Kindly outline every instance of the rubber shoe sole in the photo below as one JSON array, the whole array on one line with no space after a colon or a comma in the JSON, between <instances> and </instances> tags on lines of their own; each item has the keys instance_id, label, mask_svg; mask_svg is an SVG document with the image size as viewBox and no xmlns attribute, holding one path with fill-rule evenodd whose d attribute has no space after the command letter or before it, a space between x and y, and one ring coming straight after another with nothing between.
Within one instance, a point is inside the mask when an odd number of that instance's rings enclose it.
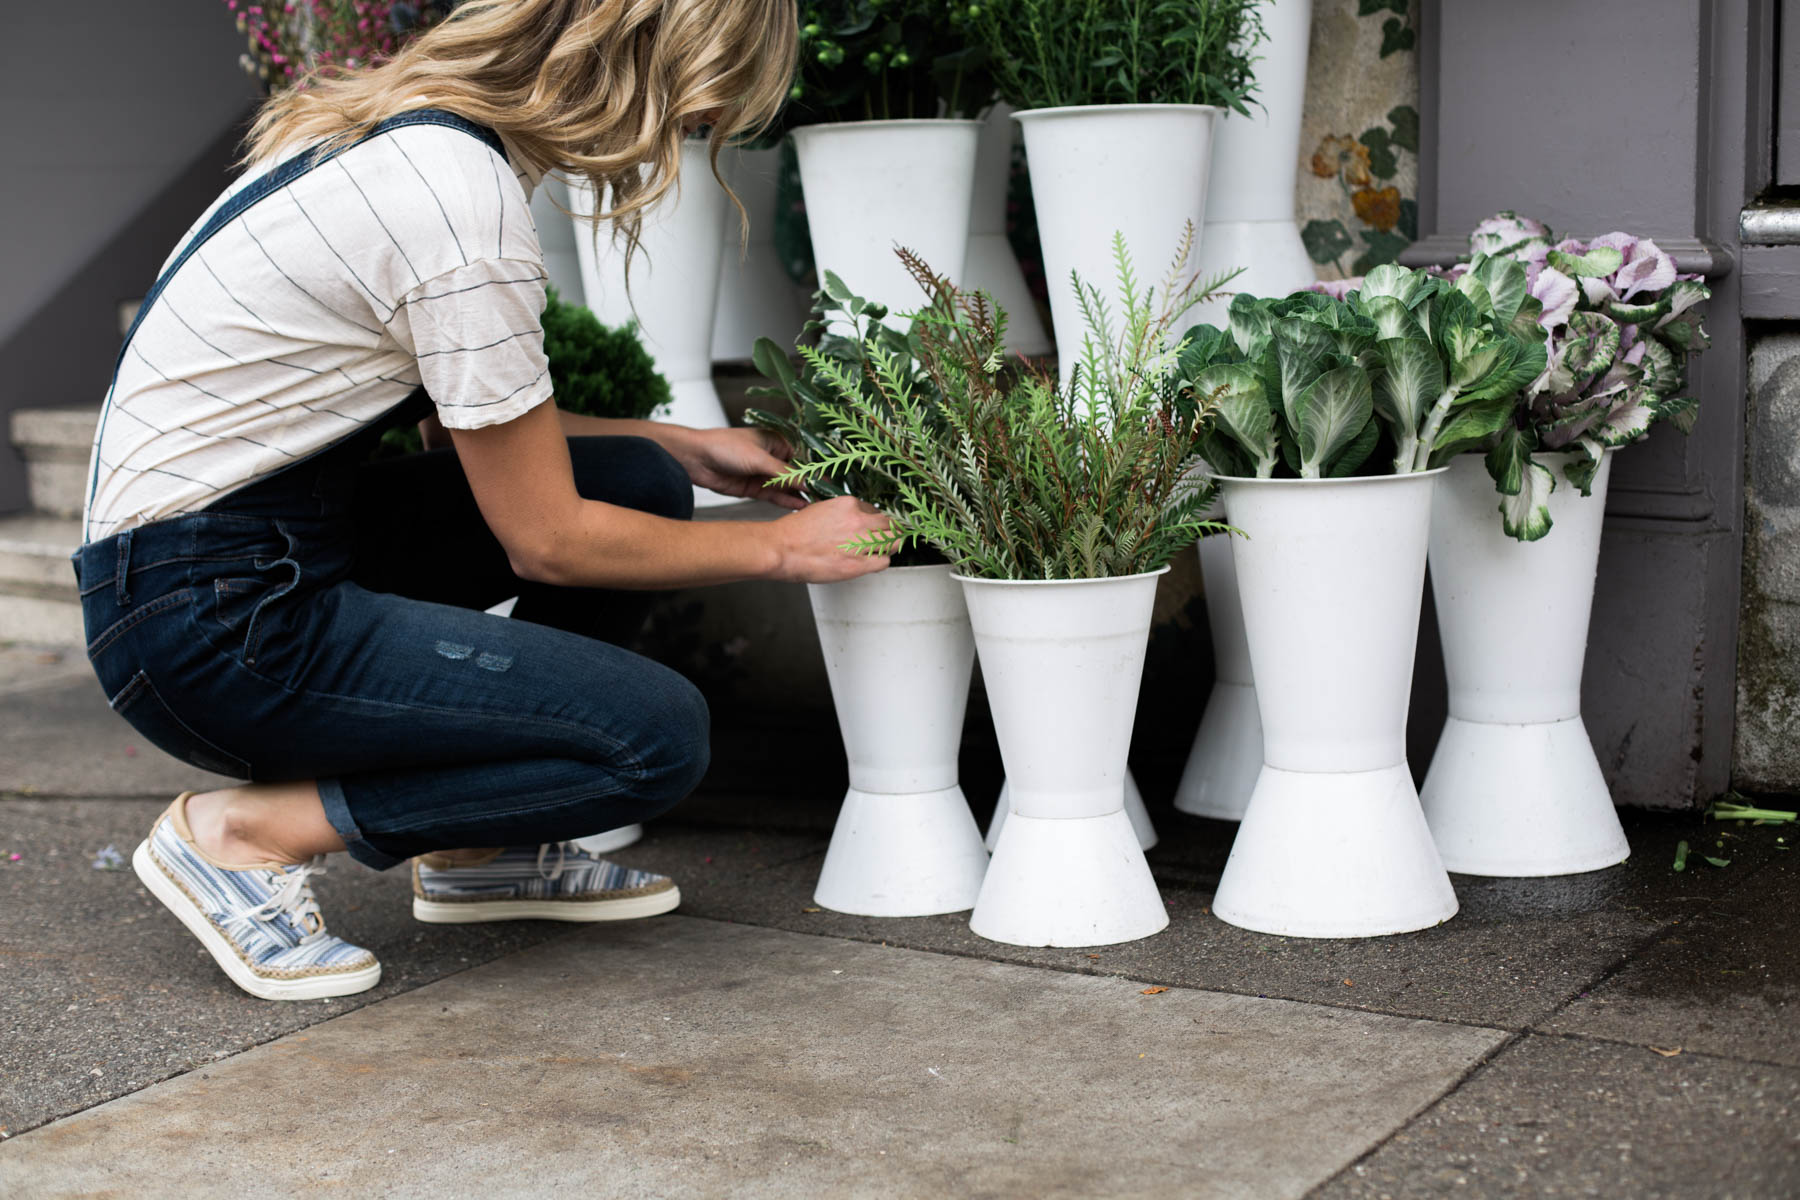
<instances>
[{"instance_id":1,"label":"rubber shoe sole","mask_svg":"<svg viewBox=\"0 0 1800 1200\"><path fill-rule=\"evenodd\" d=\"M286 979L261 977L238 954L234 947L173 879L155 862L147 840L139 844L132 857L133 870L145 887L193 934L234 984L255 997L271 1000L304 1000L355 994L374 988L382 976L380 963L354 971Z\"/></svg>"},{"instance_id":2,"label":"rubber shoe sole","mask_svg":"<svg viewBox=\"0 0 1800 1200\"><path fill-rule=\"evenodd\" d=\"M413 915L417 920L428 923L456 924L528 919L556 920L574 922L597 922L636 919L658 915L677 908L681 899L678 886L639 896L587 901L544 899L440 902L413 896Z\"/></svg>"}]
</instances>

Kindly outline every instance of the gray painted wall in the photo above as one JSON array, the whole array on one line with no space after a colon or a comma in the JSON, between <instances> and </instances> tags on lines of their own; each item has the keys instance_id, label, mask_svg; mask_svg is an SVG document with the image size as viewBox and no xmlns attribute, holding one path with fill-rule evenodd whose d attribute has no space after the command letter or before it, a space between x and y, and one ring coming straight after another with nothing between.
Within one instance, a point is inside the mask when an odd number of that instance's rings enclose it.
<instances>
[{"instance_id":1,"label":"gray painted wall","mask_svg":"<svg viewBox=\"0 0 1800 1200\"><path fill-rule=\"evenodd\" d=\"M5 183L0 188L0 314L0 429L12 408L99 402L117 345L117 305L141 295L174 240L224 182L218 144L254 100L255 87L236 65L242 42L221 0L87 0L82 3L9 4L0 46L0 153ZM8 446L0 452L0 512L23 506L22 469ZM194 187L178 186L203 158L202 177ZM144 244L117 244L135 226ZM79 277L79 296L66 294ZM39 319L54 308L56 320Z\"/></svg>"},{"instance_id":2,"label":"gray painted wall","mask_svg":"<svg viewBox=\"0 0 1800 1200\"><path fill-rule=\"evenodd\" d=\"M1403 261L1446 261L1464 249L1468 228L1497 209L1512 209L1544 219L1560 233L1587 236L1618 228L1655 237L1685 269L1705 272L1715 293L1708 320L1716 345L1697 361L1691 384L1701 400L1700 425L1689 439L1664 429L1622 453L1615 467L1584 681L1584 714L1616 799L1641 806L1680 807L1702 802L1730 786L1734 720L1744 437L1744 354L1736 265L1738 213L1769 177L1772 0L1521 0L1426 0L1421 17L1421 241Z\"/></svg>"}]
</instances>

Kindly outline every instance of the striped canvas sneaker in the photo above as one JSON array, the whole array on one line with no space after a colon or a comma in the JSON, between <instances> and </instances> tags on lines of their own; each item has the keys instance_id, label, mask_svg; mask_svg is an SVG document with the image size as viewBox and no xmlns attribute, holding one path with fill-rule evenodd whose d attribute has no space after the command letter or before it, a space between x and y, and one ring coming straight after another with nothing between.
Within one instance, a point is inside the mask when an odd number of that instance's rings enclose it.
<instances>
[{"instance_id":1,"label":"striped canvas sneaker","mask_svg":"<svg viewBox=\"0 0 1800 1200\"><path fill-rule=\"evenodd\" d=\"M680 891L669 877L624 867L585 851L571 841L533 847L498 849L472 858L467 851L454 856L432 854L413 859L414 917L429 923L468 923L530 918L587 922L642 918L670 911L680 903Z\"/></svg>"},{"instance_id":2,"label":"striped canvas sneaker","mask_svg":"<svg viewBox=\"0 0 1800 1200\"><path fill-rule=\"evenodd\" d=\"M235 984L260 999L299 1000L354 994L374 987L382 969L372 953L327 933L309 881L324 871L322 855L305 864L228 867L212 861L196 846L184 812L189 793L182 793L153 827L151 834L134 852L131 863L141 882L191 931Z\"/></svg>"}]
</instances>

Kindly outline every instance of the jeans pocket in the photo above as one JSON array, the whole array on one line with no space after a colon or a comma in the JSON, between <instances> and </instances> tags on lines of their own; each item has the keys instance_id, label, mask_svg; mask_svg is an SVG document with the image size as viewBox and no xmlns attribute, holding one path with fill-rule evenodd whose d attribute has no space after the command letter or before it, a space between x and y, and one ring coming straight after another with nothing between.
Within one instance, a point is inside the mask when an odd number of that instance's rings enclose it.
<instances>
[{"instance_id":1,"label":"jeans pocket","mask_svg":"<svg viewBox=\"0 0 1800 1200\"><path fill-rule=\"evenodd\" d=\"M139 670L110 701L111 707L152 744L181 760L206 770L240 779L250 779L250 767L245 761L221 749L195 732L171 710L157 691L146 672Z\"/></svg>"}]
</instances>

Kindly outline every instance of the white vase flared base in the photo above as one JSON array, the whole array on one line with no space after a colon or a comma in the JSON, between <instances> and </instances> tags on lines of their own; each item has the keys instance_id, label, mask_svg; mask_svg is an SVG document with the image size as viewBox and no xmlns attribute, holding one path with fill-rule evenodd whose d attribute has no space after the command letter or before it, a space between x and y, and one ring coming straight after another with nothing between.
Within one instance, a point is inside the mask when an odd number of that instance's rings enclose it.
<instances>
[{"instance_id":1,"label":"white vase flared base","mask_svg":"<svg viewBox=\"0 0 1800 1200\"><path fill-rule=\"evenodd\" d=\"M1191 815L1231 821L1241 821L1262 766L1262 727L1254 685L1218 681L1212 689L1174 799L1174 808Z\"/></svg>"},{"instance_id":2,"label":"white vase flared base","mask_svg":"<svg viewBox=\"0 0 1800 1200\"><path fill-rule=\"evenodd\" d=\"M1518 877L1574 874L1613 866L1625 861L1631 851L1581 717L1549 722L1513 724L1471 722L1452 716L1447 721L1421 791L1422 807L1445 867L1454 872L1485 876Z\"/></svg>"},{"instance_id":3,"label":"white vase flared base","mask_svg":"<svg viewBox=\"0 0 1800 1200\"><path fill-rule=\"evenodd\" d=\"M815 903L835 911L875 917L919 916L964 911L975 906L989 862L980 833L960 786L937 791L902 795L878 794L849 789L841 809L814 894Z\"/></svg>"},{"instance_id":4,"label":"white vase flared base","mask_svg":"<svg viewBox=\"0 0 1800 1200\"><path fill-rule=\"evenodd\" d=\"M1147 851L1155 846L1159 840L1133 772L1128 769L1125 774L1124 793L1124 810L1137 836L1140 850ZM985 846L991 852L997 847L1003 827L1008 819L1010 807L1010 783L1004 782L985 837Z\"/></svg>"},{"instance_id":5,"label":"white vase flared base","mask_svg":"<svg viewBox=\"0 0 1800 1200\"><path fill-rule=\"evenodd\" d=\"M1098 817L1045 818L1014 814L1006 823L969 923L972 931L983 938L1012 945L1069 947L1120 943L1148 936L1168 926L1168 916L1130 820L1121 809Z\"/></svg>"},{"instance_id":6,"label":"white vase flared base","mask_svg":"<svg viewBox=\"0 0 1800 1200\"><path fill-rule=\"evenodd\" d=\"M1361 937L1408 932L1437 925L1457 913L1457 900L1426 824L1408 768L1404 763L1371 771L1335 773L1294 772L1264 765L1239 829L1213 902L1213 913L1228 923L1259 932L1298 937Z\"/></svg>"},{"instance_id":7,"label":"white vase flared base","mask_svg":"<svg viewBox=\"0 0 1800 1200\"><path fill-rule=\"evenodd\" d=\"M603 855L630 846L641 840L643 833L642 825L632 824L601 833L573 839L581 849L597 855Z\"/></svg>"}]
</instances>

